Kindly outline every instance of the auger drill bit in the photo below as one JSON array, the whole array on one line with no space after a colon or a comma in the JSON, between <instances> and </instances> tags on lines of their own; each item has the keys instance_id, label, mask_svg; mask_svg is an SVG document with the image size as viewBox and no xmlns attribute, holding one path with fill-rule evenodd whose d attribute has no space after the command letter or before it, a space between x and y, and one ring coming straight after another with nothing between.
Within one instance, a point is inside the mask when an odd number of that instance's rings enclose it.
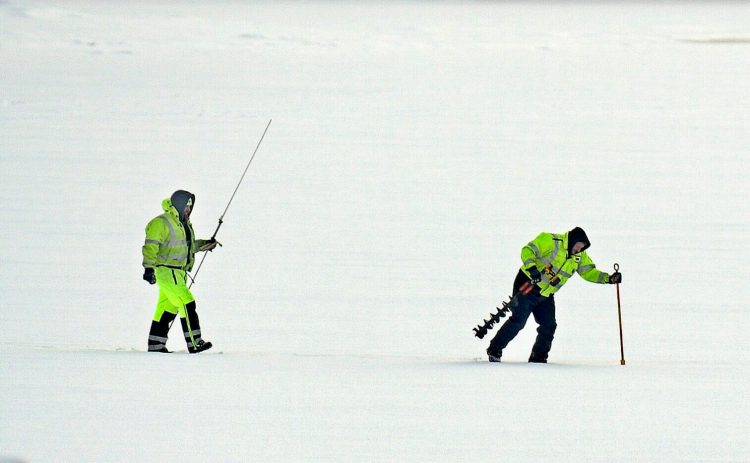
<instances>
[{"instance_id":1,"label":"auger drill bit","mask_svg":"<svg viewBox=\"0 0 750 463\"><path fill-rule=\"evenodd\" d=\"M501 318L505 317L507 313L510 309L510 302L503 302L502 304L503 308L497 307L497 313L491 313L489 320L485 319L483 321L483 325L479 325L473 329L477 338L481 339L487 334L488 330L492 329L495 324L499 322Z\"/></svg>"},{"instance_id":2,"label":"auger drill bit","mask_svg":"<svg viewBox=\"0 0 750 463\"><path fill-rule=\"evenodd\" d=\"M488 330L492 329L496 323L497 323L516 307L518 304L518 300L521 295L527 295L534 288L528 281L520 287L518 292L513 295L508 301L501 301L501 307L496 307L498 311L490 314L490 320L483 320L483 325L478 325L472 330L475 332L475 336L481 339L487 334Z\"/></svg>"}]
</instances>

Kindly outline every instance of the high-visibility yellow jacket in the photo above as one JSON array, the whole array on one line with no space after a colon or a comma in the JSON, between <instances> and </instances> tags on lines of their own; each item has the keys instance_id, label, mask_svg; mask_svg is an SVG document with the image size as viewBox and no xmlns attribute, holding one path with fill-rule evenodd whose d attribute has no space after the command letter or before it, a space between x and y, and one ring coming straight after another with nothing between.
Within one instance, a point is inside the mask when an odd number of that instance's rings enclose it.
<instances>
[{"instance_id":1,"label":"high-visibility yellow jacket","mask_svg":"<svg viewBox=\"0 0 750 463\"><path fill-rule=\"evenodd\" d=\"M146 238L142 250L144 268L153 268L159 266L163 266L183 270L187 272L191 271L195 261L195 251L205 244L205 240L196 240L193 228L189 220L184 223L180 221L177 209L172 204L168 197L161 203L164 213L151 220L146 227Z\"/></svg>"},{"instance_id":2,"label":"high-visibility yellow jacket","mask_svg":"<svg viewBox=\"0 0 750 463\"><path fill-rule=\"evenodd\" d=\"M586 248L577 254L571 254L569 242L570 232L558 234L543 232L532 241L522 248L521 257L523 263L522 270L528 277L530 267L536 267L541 274L542 279L537 285L540 290L540 295L549 296L557 292L576 272L587 281L597 283L609 283L609 275L597 269L594 263L585 251L589 244L586 238Z\"/></svg>"}]
</instances>

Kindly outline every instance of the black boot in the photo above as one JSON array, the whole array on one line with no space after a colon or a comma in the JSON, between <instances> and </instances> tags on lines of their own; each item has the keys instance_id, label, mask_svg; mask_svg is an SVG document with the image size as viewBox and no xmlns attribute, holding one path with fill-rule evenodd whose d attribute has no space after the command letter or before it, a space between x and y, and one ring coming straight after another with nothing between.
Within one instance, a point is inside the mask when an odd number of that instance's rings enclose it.
<instances>
[{"instance_id":1,"label":"black boot","mask_svg":"<svg viewBox=\"0 0 750 463\"><path fill-rule=\"evenodd\" d=\"M168 336L168 332L172 322L177 315L165 312L159 321L152 321L148 339L148 351L151 352L170 353L166 346Z\"/></svg>"},{"instance_id":2,"label":"black boot","mask_svg":"<svg viewBox=\"0 0 750 463\"><path fill-rule=\"evenodd\" d=\"M201 340L197 341L195 347L191 346L188 346L188 352L191 353L199 353L209 349L213 346L211 342L206 342L201 339Z\"/></svg>"},{"instance_id":3,"label":"black boot","mask_svg":"<svg viewBox=\"0 0 750 463\"><path fill-rule=\"evenodd\" d=\"M528 361L530 363L547 363L547 354L535 354L533 351Z\"/></svg>"},{"instance_id":4,"label":"black boot","mask_svg":"<svg viewBox=\"0 0 750 463\"><path fill-rule=\"evenodd\" d=\"M501 362L501 358L502 354L501 352L495 352L488 348L486 352L488 356L489 362Z\"/></svg>"}]
</instances>

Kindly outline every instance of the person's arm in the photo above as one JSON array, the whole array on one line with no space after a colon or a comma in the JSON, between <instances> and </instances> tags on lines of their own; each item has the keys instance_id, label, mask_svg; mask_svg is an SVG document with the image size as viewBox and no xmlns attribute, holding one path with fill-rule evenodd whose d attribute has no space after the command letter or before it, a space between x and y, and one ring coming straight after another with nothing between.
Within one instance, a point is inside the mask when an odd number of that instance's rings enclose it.
<instances>
[{"instance_id":1,"label":"person's arm","mask_svg":"<svg viewBox=\"0 0 750 463\"><path fill-rule=\"evenodd\" d=\"M146 228L146 236L144 244L142 248L143 262L143 268L154 268L157 263L157 259L159 248L168 238L169 232L165 225L163 220L158 218L150 221Z\"/></svg>"},{"instance_id":2,"label":"person's arm","mask_svg":"<svg viewBox=\"0 0 750 463\"><path fill-rule=\"evenodd\" d=\"M580 253L581 261L577 270L577 271L581 277L590 282L602 284L610 283L610 275L597 269L595 264L585 251Z\"/></svg>"}]
</instances>

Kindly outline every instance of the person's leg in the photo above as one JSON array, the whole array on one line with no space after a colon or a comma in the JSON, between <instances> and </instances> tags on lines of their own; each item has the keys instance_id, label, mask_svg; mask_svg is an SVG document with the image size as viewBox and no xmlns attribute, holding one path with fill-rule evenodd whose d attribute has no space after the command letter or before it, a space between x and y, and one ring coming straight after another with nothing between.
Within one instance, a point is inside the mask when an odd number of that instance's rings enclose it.
<instances>
[{"instance_id":1,"label":"person's leg","mask_svg":"<svg viewBox=\"0 0 750 463\"><path fill-rule=\"evenodd\" d=\"M535 320L538 324L537 333L537 337L528 362L539 363L546 363L548 358L555 332L557 327L555 313L555 307L554 296L549 296L533 309L533 313Z\"/></svg>"},{"instance_id":2,"label":"person's leg","mask_svg":"<svg viewBox=\"0 0 750 463\"><path fill-rule=\"evenodd\" d=\"M542 297L538 293L538 288L535 288L532 292L526 295L518 295L517 302L512 309L511 315L498 331L496 335L492 340L487 350L490 361L499 361L502 355L502 351L507 345L524 327L538 298ZM529 282L528 278L520 269L514 279L512 294L517 295L523 285Z\"/></svg>"},{"instance_id":3,"label":"person's leg","mask_svg":"<svg viewBox=\"0 0 750 463\"><path fill-rule=\"evenodd\" d=\"M162 272L157 272L157 282L159 285L159 295L148 338L148 352L169 352L166 346L170 327L178 312L178 308L171 302L168 296L168 291L164 289L169 286L170 279Z\"/></svg>"},{"instance_id":4,"label":"person's leg","mask_svg":"<svg viewBox=\"0 0 750 463\"><path fill-rule=\"evenodd\" d=\"M525 296L521 296L517 306L513 309L510 317L501 327L496 335L492 340L487 350L488 355L491 357L490 361L498 361L502 355L503 350L517 335L524 327L532 311L534 297Z\"/></svg>"},{"instance_id":5,"label":"person's leg","mask_svg":"<svg viewBox=\"0 0 750 463\"><path fill-rule=\"evenodd\" d=\"M199 345L203 343L201 332L199 319L197 314L195 300L185 305L185 316L180 318L186 343L189 349L196 349Z\"/></svg>"},{"instance_id":6,"label":"person's leg","mask_svg":"<svg viewBox=\"0 0 750 463\"><path fill-rule=\"evenodd\" d=\"M190 352L204 350L199 348L207 344L201 338L201 332L194 298L186 284L187 276L184 271L165 267L157 267L155 272L160 289L160 303L167 313L179 314L186 343ZM174 314L170 322L174 319Z\"/></svg>"},{"instance_id":7,"label":"person's leg","mask_svg":"<svg viewBox=\"0 0 750 463\"><path fill-rule=\"evenodd\" d=\"M169 352L166 346L168 337L168 332L177 314L163 311L159 320L152 320L151 326L148 339L148 352Z\"/></svg>"},{"instance_id":8,"label":"person's leg","mask_svg":"<svg viewBox=\"0 0 750 463\"><path fill-rule=\"evenodd\" d=\"M187 278L186 272L179 270L171 270L174 286L171 290L171 302L178 306L183 333L189 352L194 353L209 349L213 346L210 342L205 342L202 338L200 323L197 312L195 299L186 284Z\"/></svg>"}]
</instances>

